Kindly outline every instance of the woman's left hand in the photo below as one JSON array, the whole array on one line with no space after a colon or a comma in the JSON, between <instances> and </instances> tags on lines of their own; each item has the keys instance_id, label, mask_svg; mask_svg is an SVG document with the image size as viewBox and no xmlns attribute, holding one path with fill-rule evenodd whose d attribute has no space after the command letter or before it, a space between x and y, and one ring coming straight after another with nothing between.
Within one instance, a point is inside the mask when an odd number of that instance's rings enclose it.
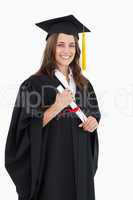
<instances>
[{"instance_id":1,"label":"woman's left hand","mask_svg":"<svg viewBox=\"0 0 133 200\"><path fill-rule=\"evenodd\" d=\"M98 123L96 119L94 117L90 116L89 116L85 122L80 124L79 123L79 127L84 127L82 128L86 131L92 132L98 127Z\"/></svg>"}]
</instances>

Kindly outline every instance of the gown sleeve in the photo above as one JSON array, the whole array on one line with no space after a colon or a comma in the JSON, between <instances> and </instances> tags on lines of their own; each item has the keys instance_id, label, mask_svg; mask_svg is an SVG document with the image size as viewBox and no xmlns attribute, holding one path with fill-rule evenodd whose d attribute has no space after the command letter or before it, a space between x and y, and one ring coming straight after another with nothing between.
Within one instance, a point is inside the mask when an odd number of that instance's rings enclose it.
<instances>
[{"instance_id":1,"label":"gown sleeve","mask_svg":"<svg viewBox=\"0 0 133 200\"><path fill-rule=\"evenodd\" d=\"M6 142L5 151L5 167L9 175L14 183L16 187L17 192L21 198L19 199L28 199L25 197L29 196L30 192L31 182L31 158L30 152L31 154L30 147L31 139L30 137L32 133L30 133L30 127L29 129L31 123L35 123L37 129L42 129L43 125L43 121L42 117L45 110L41 110L37 101L37 93L36 89L30 80L25 80L21 85L18 92L13 111Z\"/></svg>"},{"instance_id":2,"label":"gown sleeve","mask_svg":"<svg viewBox=\"0 0 133 200\"><path fill-rule=\"evenodd\" d=\"M93 87L91 83L89 81L88 90L88 95L87 99L88 107L87 106L88 110L88 114L96 118L96 119L98 123L100 122L101 114L99 107L99 106L96 94Z\"/></svg>"},{"instance_id":3,"label":"gown sleeve","mask_svg":"<svg viewBox=\"0 0 133 200\"><path fill-rule=\"evenodd\" d=\"M89 81L88 89L87 94L88 92L87 104L88 102L87 111L87 115L90 116L94 116L97 121L99 124L101 117L101 113L100 111L98 102L96 94L93 87L91 83ZM98 132L96 128L92 133L89 134L89 136L91 139L91 145L93 160L93 173L95 176L96 171L98 167L98 163L99 149L99 145Z\"/></svg>"}]
</instances>

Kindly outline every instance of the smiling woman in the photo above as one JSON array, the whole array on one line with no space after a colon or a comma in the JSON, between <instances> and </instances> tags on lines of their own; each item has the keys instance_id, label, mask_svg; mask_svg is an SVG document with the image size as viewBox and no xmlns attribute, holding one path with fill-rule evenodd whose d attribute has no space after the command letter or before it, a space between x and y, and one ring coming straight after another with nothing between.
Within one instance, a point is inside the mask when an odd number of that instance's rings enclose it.
<instances>
[{"instance_id":1,"label":"smiling woman","mask_svg":"<svg viewBox=\"0 0 133 200\"><path fill-rule=\"evenodd\" d=\"M20 200L95 200L94 179L98 164L98 142L97 127L101 117L95 92L90 82L83 76L79 62L80 54L80 49L78 43L78 33L82 32L82 24L72 15L45 21L37 24L49 33L46 38L47 41L43 59L41 66L38 72L28 78L21 84L16 100L9 129L5 151L5 166L16 187L17 192ZM86 121L82 123L80 119L76 113L79 109L83 110L86 116ZM63 93L58 93L57 87L61 84L64 89ZM78 109L70 109L70 103L76 104ZM88 28L84 27L85 32L89 32ZM67 81L69 77L69 82Z\"/></svg>"}]
</instances>

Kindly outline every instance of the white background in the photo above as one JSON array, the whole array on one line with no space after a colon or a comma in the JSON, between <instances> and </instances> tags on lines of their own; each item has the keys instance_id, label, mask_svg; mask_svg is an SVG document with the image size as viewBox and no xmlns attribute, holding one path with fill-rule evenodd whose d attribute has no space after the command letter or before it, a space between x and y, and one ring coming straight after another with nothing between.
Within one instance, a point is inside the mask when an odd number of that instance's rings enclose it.
<instances>
[{"instance_id":1,"label":"white background","mask_svg":"<svg viewBox=\"0 0 133 200\"><path fill-rule=\"evenodd\" d=\"M20 1L14 0L10 1L4 0L0 6L0 125L0 188L0 199L10 199L17 200L17 196L15 188L4 167L4 151L6 139L11 118L12 110L19 86L24 80L39 69L45 44L45 40L46 34L33 24L47 19L66 15L73 14L92 31L87 34L87 76L92 83L96 92L101 110L102 116L99 126L99 141L100 145L99 166L95 179L96 200L124 200L133 199L132 187L133 181L133 166L132 155L133 131L132 127L133 117L133 81L132 76L133 61L132 57L133 47L133 22L132 1L126 0L104 0L98 1L94 0L80 1L82 0L52 1L39 0L25 1L27 0Z\"/></svg>"}]
</instances>

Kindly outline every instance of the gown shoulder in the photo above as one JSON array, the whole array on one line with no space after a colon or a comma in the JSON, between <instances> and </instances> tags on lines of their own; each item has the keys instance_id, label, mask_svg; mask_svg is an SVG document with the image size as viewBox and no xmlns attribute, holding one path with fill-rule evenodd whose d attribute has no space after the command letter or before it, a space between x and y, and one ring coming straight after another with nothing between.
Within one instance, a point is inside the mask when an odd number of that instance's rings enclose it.
<instances>
[{"instance_id":1,"label":"gown shoulder","mask_svg":"<svg viewBox=\"0 0 133 200\"><path fill-rule=\"evenodd\" d=\"M42 76L32 75L30 76L23 81L20 85L20 89L22 87L23 88L27 88L31 86L35 87L35 88L39 87L42 83L43 82L41 81L46 82L49 80L48 76L44 75L43 76L41 75Z\"/></svg>"}]
</instances>

